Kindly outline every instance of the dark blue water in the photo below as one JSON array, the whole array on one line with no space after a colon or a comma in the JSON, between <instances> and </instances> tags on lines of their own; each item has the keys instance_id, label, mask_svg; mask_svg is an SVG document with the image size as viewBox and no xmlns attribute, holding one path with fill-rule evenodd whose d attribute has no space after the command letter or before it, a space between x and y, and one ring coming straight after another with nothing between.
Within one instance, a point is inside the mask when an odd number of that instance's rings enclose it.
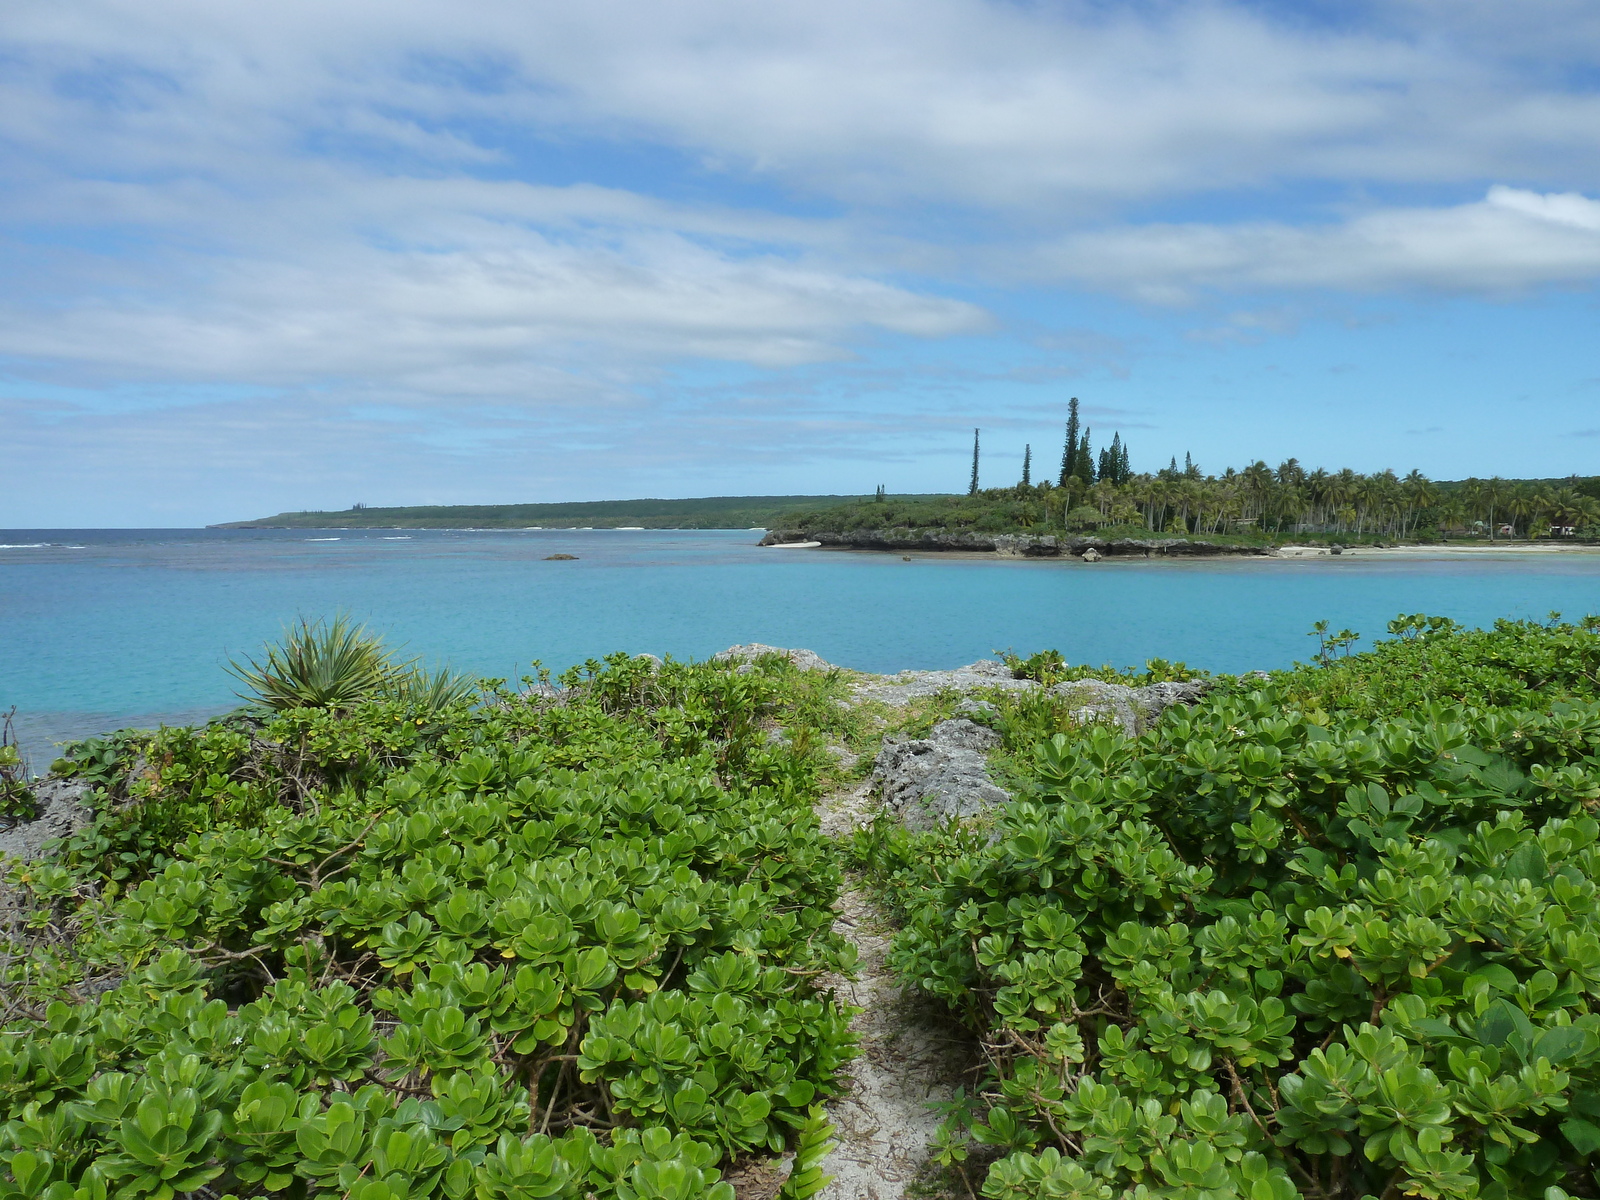
<instances>
[{"instance_id":1,"label":"dark blue water","mask_svg":"<svg viewBox=\"0 0 1600 1200\"><path fill-rule=\"evenodd\" d=\"M809 647L835 663L871 671L953 666L1005 649L1059 648L1072 662L1133 664L1155 655L1221 671L1286 666L1314 648L1305 633L1318 618L1377 637L1396 613L1422 611L1480 625L1499 617L1600 612L1600 554L1468 555L1431 559L1346 556L1339 559L1079 562L927 557L757 548L758 532L594 531L54 531L0 531L0 709L18 706L18 725L37 760L49 760L48 742L126 724L187 719L220 711L235 702L225 663L257 650L296 617L348 612L414 653L481 674L517 678L537 659L556 669L616 650L701 658L738 641ZM557 552L577 554L577 562L544 562Z\"/></svg>"}]
</instances>

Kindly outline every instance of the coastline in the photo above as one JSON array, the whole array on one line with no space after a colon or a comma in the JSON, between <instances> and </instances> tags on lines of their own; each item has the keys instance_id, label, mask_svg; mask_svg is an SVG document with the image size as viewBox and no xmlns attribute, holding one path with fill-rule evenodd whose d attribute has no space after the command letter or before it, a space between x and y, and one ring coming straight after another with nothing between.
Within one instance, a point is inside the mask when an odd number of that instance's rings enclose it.
<instances>
[{"instance_id":1,"label":"coastline","mask_svg":"<svg viewBox=\"0 0 1600 1200\"><path fill-rule=\"evenodd\" d=\"M1036 535L898 528L841 532L774 528L757 545L769 548L915 554L919 556L975 558L1078 558L1088 562L1116 559L1227 557L1281 560L1345 558L1448 558L1460 556L1600 555L1600 544L1550 541L1467 544L1331 545L1288 543L1277 545L1230 543L1178 537L1104 538L1088 535Z\"/></svg>"}]
</instances>

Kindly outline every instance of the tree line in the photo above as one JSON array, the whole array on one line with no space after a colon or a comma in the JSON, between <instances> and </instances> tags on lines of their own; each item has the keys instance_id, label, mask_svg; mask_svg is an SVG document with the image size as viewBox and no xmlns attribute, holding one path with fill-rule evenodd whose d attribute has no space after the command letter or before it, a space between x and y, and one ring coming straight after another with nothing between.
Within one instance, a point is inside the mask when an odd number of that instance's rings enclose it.
<instances>
[{"instance_id":1,"label":"tree line","mask_svg":"<svg viewBox=\"0 0 1600 1200\"><path fill-rule=\"evenodd\" d=\"M1510 480L1498 477L1439 483L1414 470L1402 476L1390 469L1365 475L1351 470L1307 469L1294 457L1274 468L1262 461L1215 475L1205 473L1189 454L1158 472L1133 474L1120 431L1096 456L1089 428L1080 426L1078 399L1069 403L1061 465L1056 479L1033 483L1031 445L1025 450L1022 480L1015 487L979 490L979 432L975 430L969 496L1042 503L1042 522L1080 529L1098 526L1142 526L1148 531L1176 534L1211 534L1258 531L1276 534L1306 533L1401 538L1424 534L1491 538L1600 537L1600 480Z\"/></svg>"},{"instance_id":2,"label":"tree line","mask_svg":"<svg viewBox=\"0 0 1600 1200\"><path fill-rule=\"evenodd\" d=\"M1274 469L1261 462L1207 476L1191 461L1182 469L1175 464L1157 473L1135 475L1122 484L1102 479L1072 497L1108 524L1141 524L1153 531L1181 533L1217 533L1256 529L1272 533L1313 533L1404 538L1424 534L1518 538L1582 536L1600 533L1600 500L1579 490L1578 481L1557 482L1475 478L1449 484L1435 483L1415 469L1401 477L1392 470L1363 474L1350 470L1307 470L1293 457Z\"/></svg>"}]
</instances>

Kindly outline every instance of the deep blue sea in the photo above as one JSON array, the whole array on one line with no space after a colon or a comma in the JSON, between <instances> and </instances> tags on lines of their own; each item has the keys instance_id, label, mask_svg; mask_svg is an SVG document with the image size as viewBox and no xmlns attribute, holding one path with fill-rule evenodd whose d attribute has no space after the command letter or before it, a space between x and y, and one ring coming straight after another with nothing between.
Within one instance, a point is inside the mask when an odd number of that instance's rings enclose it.
<instances>
[{"instance_id":1,"label":"deep blue sea","mask_svg":"<svg viewBox=\"0 0 1600 1200\"><path fill-rule=\"evenodd\" d=\"M759 531L464 531L0 530L0 712L16 705L19 734L38 766L49 763L51 742L127 725L190 720L235 704L229 658L256 652L295 618L347 612L413 653L479 674L517 678L537 659L555 669L618 650L700 658L740 641L807 647L838 664L871 671L955 666L1007 649L1058 648L1071 662L1134 664L1154 655L1224 672L1286 666L1315 648L1306 631L1319 618L1374 638L1397 612L1428 612L1475 624L1560 611L1572 618L1600 610L1600 553L1409 558L1347 556L1312 560L1030 561L758 548ZM578 562L544 562L553 553L576 554Z\"/></svg>"}]
</instances>

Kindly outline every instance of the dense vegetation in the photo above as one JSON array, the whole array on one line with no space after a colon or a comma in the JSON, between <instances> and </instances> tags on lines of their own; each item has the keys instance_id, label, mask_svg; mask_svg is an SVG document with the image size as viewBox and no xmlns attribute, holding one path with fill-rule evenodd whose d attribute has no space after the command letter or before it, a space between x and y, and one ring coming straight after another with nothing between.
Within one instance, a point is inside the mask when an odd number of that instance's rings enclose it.
<instances>
[{"instance_id":1,"label":"dense vegetation","mask_svg":"<svg viewBox=\"0 0 1600 1200\"><path fill-rule=\"evenodd\" d=\"M1488 631L1463 631L1440 619L1398 619L1392 639L1359 656L1340 637L1324 638L1320 664L1266 679L1222 680L1206 700L1133 739L1109 728L1076 729L1066 704L995 696L1015 802L987 823L914 836L883 823L858 837L858 853L904 918L892 961L909 980L948 1003L982 1040L988 1075L950 1114L939 1156L992 1200L1081 1197L1438 1198L1600 1196L1594 1157L1600 1146L1600 828L1600 625L1502 623Z\"/></svg>"},{"instance_id":2,"label":"dense vegetation","mask_svg":"<svg viewBox=\"0 0 1600 1200\"><path fill-rule=\"evenodd\" d=\"M261 696L255 711L200 728L126 734L76 746L55 769L91 783L95 820L50 858L13 867L0 964L0 1197L10 1200L167 1200L176 1193L320 1195L344 1200L729 1197L720 1171L742 1157L799 1147L794 1200L817 1190L827 1130L817 1108L851 1049L846 1014L815 981L849 962L830 925L839 869L811 814L823 735L835 720L830 677L801 675L783 660L690 666L617 656L521 692L422 687L358 630L338 623L295 630L287 645L240 669Z\"/></svg>"},{"instance_id":3,"label":"dense vegetation","mask_svg":"<svg viewBox=\"0 0 1600 1200\"><path fill-rule=\"evenodd\" d=\"M615 528L621 526L682 529L744 529L777 525L790 513L824 504L846 502L866 497L820 496L753 496L665 500L649 499L537 504L371 507L360 505L347 510L289 512L254 520L226 523L218 528L521 528L532 526L551 528Z\"/></svg>"},{"instance_id":4,"label":"dense vegetation","mask_svg":"<svg viewBox=\"0 0 1600 1200\"><path fill-rule=\"evenodd\" d=\"M1274 470L1262 461L1212 477L1191 463L1148 474L1100 478L1084 464L1059 481L977 490L966 496L880 498L796 512L785 524L798 530L931 529L991 532L1097 532L1107 536L1170 536L1264 541L1291 538L1359 540L1437 539L1443 537L1600 539L1600 480L1516 481L1497 479L1434 483L1414 471L1402 478L1389 471L1369 475L1304 469L1292 458Z\"/></svg>"},{"instance_id":5,"label":"dense vegetation","mask_svg":"<svg viewBox=\"0 0 1600 1200\"><path fill-rule=\"evenodd\" d=\"M852 1049L847 1016L822 981L850 967L851 949L831 928L843 854L819 834L811 805L834 766L829 741L862 745L869 709L847 709L839 672L800 673L784 659L690 665L617 656L517 690L420 674L343 621L302 627L238 673L257 700L250 710L202 728L125 733L74 747L56 770L91 784L95 820L47 858L12 867L0 904L0 1200L168 1200L178 1193L368 1200L733 1200L723 1174L752 1157L798 1151L785 1200L820 1189L829 1129L820 1111ZM989 695L1002 747L991 765L1017 799L987 817L917 835L880 819L847 849L898 920L891 966L966 1023L982 1057L934 1149L957 1193L995 1200L1398 1200L1554 1200L1600 1193L1600 621L1503 622L1486 631L1413 615L1365 654L1349 633L1320 632L1312 664L1275 675L1217 679L1208 697L1130 738L1048 691ZM1018 677L1153 684L1197 677L1182 664L1152 662L1139 674L1075 666L1049 651L1007 660ZM919 729L956 707L947 694L894 719Z\"/></svg>"}]
</instances>

